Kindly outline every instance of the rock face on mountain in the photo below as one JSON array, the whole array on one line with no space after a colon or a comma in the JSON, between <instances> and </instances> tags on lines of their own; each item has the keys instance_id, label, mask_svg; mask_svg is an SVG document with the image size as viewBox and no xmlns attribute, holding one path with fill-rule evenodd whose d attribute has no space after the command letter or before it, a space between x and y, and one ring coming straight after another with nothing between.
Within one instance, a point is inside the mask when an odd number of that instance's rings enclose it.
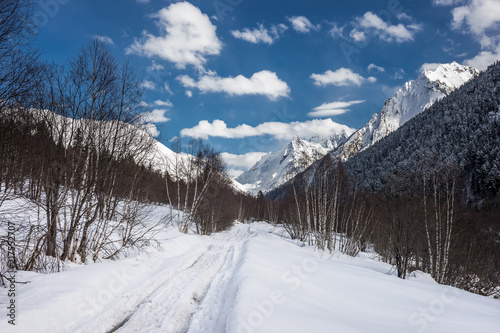
<instances>
[{"instance_id":1,"label":"rock face on mountain","mask_svg":"<svg viewBox=\"0 0 500 333\"><path fill-rule=\"evenodd\" d=\"M398 90L394 96L386 101L381 112L374 114L368 123L357 131L344 143L335 150L334 155L344 160L346 160L358 152L366 149L371 146L384 137L396 130L407 121L423 111L471 79L479 75L479 71L473 67L463 66L455 62L448 64L442 64L438 66L433 70L425 70L419 75L417 79L407 82Z\"/></svg>"},{"instance_id":2,"label":"rock face on mountain","mask_svg":"<svg viewBox=\"0 0 500 333\"><path fill-rule=\"evenodd\" d=\"M279 151L265 155L249 170L237 177L236 181L245 185L250 192L255 193L259 191L266 192L284 183L309 166L314 162L322 158L328 153L334 150L338 145L346 140L354 131L346 127L341 133L335 134L329 137L313 137L307 140L296 137Z\"/></svg>"}]
</instances>

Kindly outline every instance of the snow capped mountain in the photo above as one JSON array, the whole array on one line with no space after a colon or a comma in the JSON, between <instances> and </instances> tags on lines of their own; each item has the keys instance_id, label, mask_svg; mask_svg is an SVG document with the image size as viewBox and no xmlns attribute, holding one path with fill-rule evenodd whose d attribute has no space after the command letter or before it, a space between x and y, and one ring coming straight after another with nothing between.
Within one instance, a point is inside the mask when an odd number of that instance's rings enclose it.
<instances>
[{"instance_id":1,"label":"snow capped mountain","mask_svg":"<svg viewBox=\"0 0 500 333\"><path fill-rule=\"evenodd\" d=\"M309 166L314 162L322 158L328 153L334 150L338 145L346 140L355 130L345 126L340 133L334 134L327 138L316 136L307 140L296 137L279 151L265 155L249 170L245 172L235 179L238 183L244 184L249 191L255 193L259 191L266 192L284 183Z\"/></svg>"},{"instance_id":2,"label":"snow capped mountain","mask_svg":"<svg viewBox=\"0 0 500 333\"><path fill-rule=\"evenodd\" d=\"M237 177L236 181L245 185L248 190L254 193L261 191L266 192L284 183L330 152L344 160L371 146L384 137L393 132L410 119L417 115L448 94L479 74L477 69L453 62L449 64L441 64L433 70L424 70L416 80L408 81L396 92L395 96L386 101L381 112L375 113L367 124L357 131L345 127L342 132L328 137L315 136L306 140L297 137L277 152L265 155L249 170Z\"/></svg>"},{"instance_id":3,"label":"snow capped mountain","mask_svg":"<svg viewBox=\"0 0 500 333\"><path fill-rule=\"evenodd\" d=\"M367 124L357 131L343 144L338 147L334 153L334 155L344 160L349 158L358 152L368 148L384 137L396 130L407 121L423 111L440 99L448 95L448 94L479 74L479 71L473 67L463 66L455 62L448 64L442 64L437 66L435 70L425 70L420 74L416 80L411 80L406 83L396 92L395 96L387 100L384 105L381 112L375 113Z\"/></svg>"}]
</instances>

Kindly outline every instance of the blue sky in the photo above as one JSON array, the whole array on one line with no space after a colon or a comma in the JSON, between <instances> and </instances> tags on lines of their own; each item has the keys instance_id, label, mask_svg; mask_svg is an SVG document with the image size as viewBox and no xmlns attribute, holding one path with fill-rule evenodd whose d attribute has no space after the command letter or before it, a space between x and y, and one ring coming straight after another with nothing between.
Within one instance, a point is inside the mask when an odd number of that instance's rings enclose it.
<instances>
[{"instance_id":1,"label":"blue sky","mask_svg":"<svg viewBox=\"0 0 500 333\"><path fill-rule=\"evenodd\" d=\"M340 131L347 126L355 129L362 126L404 82L416 78L423 68L432 68L433 64L455 61L483 69L500 56L500 0L391 0L313 1L213 0L171 1L157 0L40 0L34 22L40 28L37 42L44 52L43 57L61 64L76 56L82 46L96 35L101 37L120 61L130 60L148 91L146 101L154 111L148 118L159 130L158 139L168 146L171 138L179 136L186 142L191 137L203 138L223 154L232 169L247 169L265 152L276 151L295 135L303 137Z\"/></svg>"}]
</instances>

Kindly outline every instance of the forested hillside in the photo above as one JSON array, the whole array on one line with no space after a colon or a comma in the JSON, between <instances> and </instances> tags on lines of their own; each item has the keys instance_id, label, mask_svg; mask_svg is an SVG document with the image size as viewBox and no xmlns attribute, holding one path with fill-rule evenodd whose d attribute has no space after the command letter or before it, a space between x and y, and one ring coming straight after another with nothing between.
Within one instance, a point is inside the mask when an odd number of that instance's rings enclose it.
<instances>
[{"instance_id":1,"label":"forested hillside","mask_svg":"<svg viewBox=\"0 0 500 333\"><path fill-rule=\"evenodd\" d=\"M268 207L269 219L284 223L291 236L316 245L320 249L339 249L345 253L356 253L372 245L382 259L395 265L399 276L404 277L414 269L429 272L436 281L483 294L499 296L497 287L500 282L500 249L499 245L500 225L500 204L499 200L500 180L500 111L499 107L500 63L496 63L480 75L438 102L368 149L357 154L344 164L329 155L313 165L283 186L268 193L267 197L273 203Z\"/></svg>"},{"instance_id":2,"label":"forested hillside","mask_svg":"<svg viewBox=\"0 0 500 333\"><path fill-rule=\"evenodd\" d=\"M371 148L356 155L346 162L346 169L351 177L361 188L373 191L379 191L390 182L394 175L423 171L428 172L445 168L455 170L463 177L467 199L474 200L493 197L500 194L500 64L497 62L480 75L432 106L426 111L409 121L397 131L383 139Z\"/></svg>"}]
</instances>

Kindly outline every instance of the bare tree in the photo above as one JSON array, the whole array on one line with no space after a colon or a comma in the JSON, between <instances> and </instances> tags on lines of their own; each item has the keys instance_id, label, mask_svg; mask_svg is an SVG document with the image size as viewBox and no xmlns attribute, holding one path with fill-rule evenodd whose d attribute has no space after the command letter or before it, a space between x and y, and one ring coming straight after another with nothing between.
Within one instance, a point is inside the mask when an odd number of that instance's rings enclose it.
<instances>
[{"instance_id":1,"label":"bare tree","mask_svg":"<svg viewBox=\"0 0 500 333\"><path fill-rule=\"evenodd\" d=\"M34 34L34 28L31 22L34 6L34 2L30 0L4 0L0 2L0 112L5 106L10 106L20 99L30 91L30 87L37 77L36 72L38 54L31 46L30 41Z\"/></svg>"},{"instance_id":2,"label":"bare tree","mask_svg":"<svg viewBox=\"0 0 500 333\"><path fill-rule=\"evenodd\" d=\"M448 274L450 255L450 251L453 239L453 230L455 222L455 203L456 181L456 172L452 169L447 169L442 172L435 171L430 179L431 183L430 188L431 194L429 197L427 180L424 174L423 179L423 195L425 230L427 241L427 251L431 275L440 283L445 283L448 278ZM430 205L431 211L429 209Z\"/></svg>"}]
</instances>

